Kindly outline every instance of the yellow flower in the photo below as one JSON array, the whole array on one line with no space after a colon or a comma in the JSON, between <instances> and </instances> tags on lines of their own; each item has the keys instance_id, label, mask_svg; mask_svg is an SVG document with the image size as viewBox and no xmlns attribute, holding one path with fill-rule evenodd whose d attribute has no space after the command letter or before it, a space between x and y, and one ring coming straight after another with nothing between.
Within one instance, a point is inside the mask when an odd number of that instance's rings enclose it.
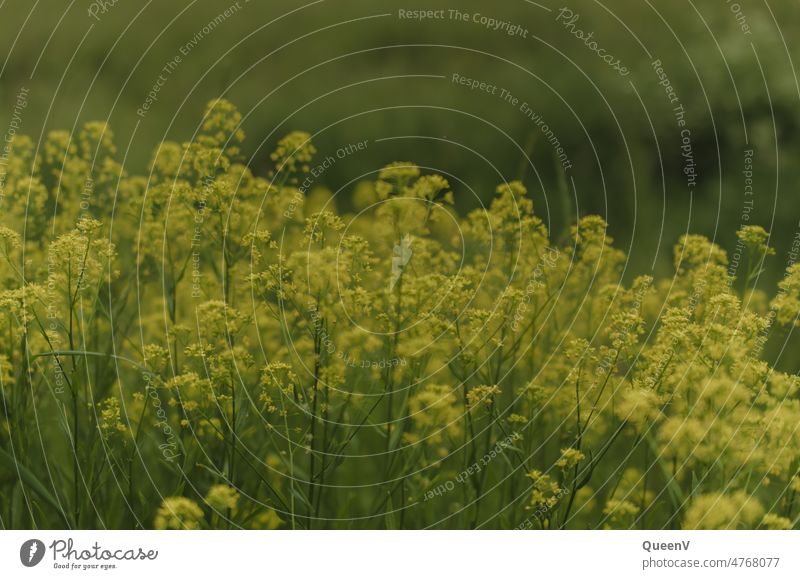
<instances>
[{"instance_id":1,"label":"yellow flower","mask_svg":"<svg viewBox=\"0 0 800 579\"><path fill-rule=\"evenodd\" d=\"M763 515L763 508L757 499L744 491L739 490L726 492L714 492L701 495L695 498L684 516L683 529L703 529L707 530L720 529L749 529L756 525Z\"/></svg>"},{"instance_id":2,"label":"yellow flower","mask_svg":"<svg viewBox=\"0 0 800 579\"><path fill-rule=\"evenodd\" d=\"M420 174L420 170L416 164L409 162L393 162L379 171L379 179L383 181L393 181L399 183L406 183L411 180L417 178Z\"/></svg>"},{"instance_id":3,"label":"yellow flower","mask_svg":"<svg viewBox=\"0 0 800 579\"><path fill-rule=\"evenodd\" d=\"M426 438L427 444L439 444L443 439L445 434L455 437L461 433L461 419L463 407L458 404L458 398L452 386L443 384L427 383L409 399L410 416L416 427Z\"/></svg>"},{"instance_id":4,"label":"yellow flower","mask_svg":"<svg viewBox=\"0 0 800 579\"><path fill-rule=\"evenodd\" d=\"M737 232L737 236L746 246L750 250L758 257L771 255L775 255L775 250L768 246L770 235L760 226L749 225L743 227Z\"/></svg>"},{"instance_id":5,"label":"yellow flower","mask_svg":"<svg viewBox=\"0 0 800 579\"><path fill-rule=\"evenodd\" d=\"M211 487L207 493L204 501L214 510L218 512L224 512L228 510L235 511L240 497L239 493L230 486L223 484L218 484Z\"/></svg>"},{"instance_id":6,"label":"yellow flower","mask_svg":"<svg viewBox=\"0 0 800 579\"><path fill-rule=\"evenodd\" d=\"M639 512L639 507L627 500L611 499L607 501L602 513L606 516L607 520L605 527L615 529L628 528L632 527Z\"/></svg>"},{"instance_id":7,"label":"yellow flower","mask_svg":"<svg viewBox=\"0 0 800 579\"><path fill-rule=\"evenodd\" d=\"M2 251L3 255L8 256L13 249L20 247L21 243L19 234L4 226L0 226L0 251Z\"/></svg>"},{"instance_id":8,"label":"yellow flower","mask_svg":"<svg viewBox=\"0 0 800 579\"><path fill-rule=\"evenodd\" d=\"M512 424L525 424L528 422L527 418L519 414L511 414L507 419L508 422Z\"/></svg>"},{"instance_id":9,"label":"yellow flower","mask_svg":"<svg viewBox=\"0 0 800 579\"><path fill-rule=\"evenodd\" d=\"M193 501L185 497L169 497L164 499L156 514L154 521L154 528L157 530L188 530L199 529L203 518L203 510Z\"/></svg>"},{"instance_id":10,"label":"yellow flower","mask_svg":"<svg viewBox=\"0 0 800 579\"><path fill-rule=\"evenodd\" d=\"M474 408L481 404L488 407L492 406L496 397L502 392L497 385L489 386L483 385L471 389L467 395L468 404L470 408Z\"/></svg>"},{"instance_id":11,"label":"yellow flower","mask_svg":"<svg viewBox=\"0 0 800 579\"><path fill-rule=\"evenodd\" d=\"M774 530L787 530L792 529L792 522L788 518L773 514L774 513L769 513L764 516L761 524L763 528Z\"/></svg>"},{"instance_id":12,"label":"yellow flower","mask_svg":"<svg viewBox=\"0 0 800 579\"><path fill-rule=\"evenodd\" d=\"M796 263L789 267L783 280L780 281L778 294L771 303L771 307L775 313L778 322L784 325L792 324L800 327L800 263Z\"/></svg>"},{"instance_id":13,"label":"yellow flower","mask_svg":"<svg viewBox=\"0 0 800 579\"><path fill-rule=\"evenodd\" d=\"M557 462L555 463L557 467L563 470L567 470L579 464L585 457L584 453L574 448L567 448L561 450L561 456Z\"/></svg>"},{"instance_id":14,"label":"yellow flower","mask_svg":"<svg viewBox=\"0 0 800 579\"><path fill-rule=\"evenodd\" d=\"M275 530L285 523L273 509L265 509L258 514L253 520L251 524L251 529L260 530Z\"/></svg>"},{"instance_id":15,"label":"yellow flower","mask_svg":"<svg viewBox=\"0 0 800 579\"><path fill-rule=\"evenodd\" d=\"M235 105L224 99L215 99L208 103L198 142L211 148L224 149L228 156L233 157L239 154L239 147L244 139L244 133L241 128L242 116Z\"/></svg>"},{"instance_id":16,"label":"yellow flower","mask_svg":"<svg viewBox=\"0 0 800 579\"><path fill-rule=\"evenodd\" d=\"M621 420L630 422L640 428L645 428L652 424L661 416L661 412L660 408L661 404L660 399L656 392L647 388L634 386L634 387L624 389L616 402L614 410L616 414Z\"/></svg>"},{"instance_id":17,"label":"yellow flower","mask_svg":"<svg viewBox=\"0 0 800 579\"><path fill-rule=\"evenodd\" d=\"M111 436L117 433L126 432L127 428L121 420L121 412L119 399L116 397L109 397L101 405L101 409L98 426L105 440L109 440Z\"/></svg>"},{"instance_id":18,"label":"yellow flower","mask_svg":"<svg viewBox=\"0 0 800 579\"><path fill-rule=\"evenodd\" d=\"M296 173L299 169L306 173L309 165L317 151L311 141L311 134L301 131L295 131L290 133L280 140L276 149L271 155L271 160L275 163L276 171L279 173L285 171L291 174Z\"/></svg>"},{"instance_id":19,"label":"yellow flower","mask_svg":"<svg viewBox=\"0 0 800 579\"><path fill-rule=\"evenodd\" d=\"M15 379L12 370L11 366L9 363L8 357L4 355L0 355L0 385L3 389L11 387L15 383Z\"/></svg>"}]
</instances>

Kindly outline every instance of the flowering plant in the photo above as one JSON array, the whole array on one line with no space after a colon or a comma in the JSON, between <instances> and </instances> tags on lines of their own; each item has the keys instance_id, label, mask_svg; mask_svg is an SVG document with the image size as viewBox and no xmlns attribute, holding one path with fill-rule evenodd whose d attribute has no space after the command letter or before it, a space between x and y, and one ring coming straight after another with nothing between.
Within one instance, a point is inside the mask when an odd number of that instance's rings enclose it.
<instances>
[{"instance_id":1,"label":"flowering plant","mask_svg":"<svg viewBox=\"0 0 800 579\"><path fill-rule=\"evenodd\" d=\"M270 172L260 177L242 162L241 116L229 102L210 102L195 141L163 143L156 149L148 177L129 175L117 161L112 132L104 123L88 123L74 142L69 133L52 132L40 151L25 136L14 139L0 215L0 376L4 404L0 432L0 517L14 527L299 528L797 528L800 514L794 499L800 488L800 390L797 376L780 371L764 354L770 336L799 322L800 266L791 265L774 299L734 284L725 250L703 237L687 234L675 247L674 277L622 279L626 255L614 247L602 217L580 218L565 243L554 243L522 182L502 183L488 207L459 217L449 181L407 162L392 163L357 189L349 212L322 186L305 191L316 151L307 133L293 132L277 144ZM772 251L765 230L749 225L738 236L750 256L743 286L750 289Z\"/></svg>"}]
</instances>

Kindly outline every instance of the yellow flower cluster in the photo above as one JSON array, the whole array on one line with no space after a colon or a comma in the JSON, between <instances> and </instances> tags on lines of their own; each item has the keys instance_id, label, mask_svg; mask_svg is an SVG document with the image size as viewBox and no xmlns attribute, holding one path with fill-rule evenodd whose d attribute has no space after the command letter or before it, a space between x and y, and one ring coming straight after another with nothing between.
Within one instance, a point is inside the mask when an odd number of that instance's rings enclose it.
<instances>
[{"instance_id":1,"label":"yellow flower cluster","mask_svg":"<svg viewBox=\"0 0 800 579\"><path fill-rule=\"evenodd\" d=\"M800 319L800 265L790 265L773 299L753 287L774 254L767 231L751 224L738 233L739 262L701 235L684 235L674 248L674 275L659 279L625 276L626 255L614 247L603 217L583 216L558 244L534 210L534 200L520 181L500 183L485 206L460 216L449 180L409 162L392 163L357 185L351 203L322 187L310 134L295 131L279 141L266 169L242 163L242 115L223 99L210 102L193 142L162 142L154 153L148 177L128 174L118 163L112 132L105 123L89 123L73 138L67 132L51 132L39 150L26 137L15 138L0 213L0 378L6 402L0 449L15 448L31 477L50 478L65 512L27 524L130 527L149 520L157 528L634 528L797 528L800 512L800 380L774 346ZM14 494L13 477L0 477L0 493Z\"/></svg>"},{"instance_id":2,"label":"yellow flower cluster","mask_svg":"<svg viewBox=\"0 0 800 579\"><path fill-rule=\"evenodd\" d=\"M157 511L153 524L156 530L191 530L200 528L203 520L203 510L193 501L184 497L169 497L164 499Z\"/></svg>"}]
</instances>

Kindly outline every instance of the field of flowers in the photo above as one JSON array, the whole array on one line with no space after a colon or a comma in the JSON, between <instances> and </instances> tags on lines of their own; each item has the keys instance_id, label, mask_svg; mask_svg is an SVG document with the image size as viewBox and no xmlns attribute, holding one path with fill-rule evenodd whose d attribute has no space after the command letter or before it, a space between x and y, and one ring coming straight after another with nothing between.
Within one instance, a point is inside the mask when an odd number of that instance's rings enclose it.
<instances>
[{"instance_id":1,"label":"field of flowers","mask_svg":"<svg viewBox=\"0 0 800 579\"><path fill-rule=\"evenodd\" d=\"M88 123L73 137L67 132L50 132L40 149L24 136L15 138L0 199L0 523L4 528L379 529L799 528L800 379L776 369L764 345L793 331L800 312L800 265L790 264L774 296L753 288L773 252L767 231L753 224L741 228L735 259L704 237L689 234L676 241L672 278L631 277L624 252L614 247L602 217L584 216L563 240L552 239L522 182L500 183L489 207L460 216L452 206L459 187L409 162L392 163L344 193L347 204L320 187L306 187L320 162L308 133L293 132L275 144L270 174L254 175L241 158L241 116L229 101L212 101L196 134L188 143L162 142L143 176L125 172L106 123Z\"/></svg>"}]
</instances>

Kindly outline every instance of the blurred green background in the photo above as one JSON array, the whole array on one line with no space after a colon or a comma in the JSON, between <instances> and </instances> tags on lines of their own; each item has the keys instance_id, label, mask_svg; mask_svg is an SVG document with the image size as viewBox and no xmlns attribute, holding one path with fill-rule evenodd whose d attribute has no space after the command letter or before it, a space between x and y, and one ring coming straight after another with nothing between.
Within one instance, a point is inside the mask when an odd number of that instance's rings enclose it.
<instances>
[{"instance_id":1,"label":"blurred green background","mask_svg":"<svg viewBox=\"0 0 800 579\"><path fill-rule=\"evenodd\" d=\"M197 128L205 103L218 95L234 101L245 115L246 153L255 172L266 174L269 154L280 135L297 128L311 132L323 158L347 143L369 140L368 149L335 163L320 180L333 191L345 187L337 203L347 209L351 184L393 160L409 160L448 174L463 212L489 201L499 180L523 178L540 212L558 236L577 214L600 213L609 220L612 234L631 255L630 274L670 271L673 245L684 231L707 234L732 251L745 204L744 149L753 148L753 210L748 221L771 229L778 252L765 276L765 288L781 277L800 217L796 193L798 140L798 47L800 12L794 2L658 1L573 1L567 4L513 0L491 3L461 0L457 3L333 0L310 2L264 1L200 0L189 2L10 0L0 6L0 130L11 122L19 89L30 89L20 131L38 140L50 129L76 130L86 120L109 119L128 172L143 173L155 145L163 139L188 140ZM563 172L544 133L515 106L494 95L452 83L454 72L505 89L541 115L567 153L573 169ZM690 191L683 170L680 129L651 62L659 58L685 111L697 173L697 186ZM580 15L572 30L581 29L630 70L629 76L620 76L556 18L562 6ZM470 15L468 22L451 19L419 21L398 18L399 10L456 8ZM489 29L470 18L475 13L523 27L527 38ZM157 99L143 116L137 114L159 78L163 74ZM178 55L182 61L166 74L163 68Z\"/></svg>"}]
</instances>

